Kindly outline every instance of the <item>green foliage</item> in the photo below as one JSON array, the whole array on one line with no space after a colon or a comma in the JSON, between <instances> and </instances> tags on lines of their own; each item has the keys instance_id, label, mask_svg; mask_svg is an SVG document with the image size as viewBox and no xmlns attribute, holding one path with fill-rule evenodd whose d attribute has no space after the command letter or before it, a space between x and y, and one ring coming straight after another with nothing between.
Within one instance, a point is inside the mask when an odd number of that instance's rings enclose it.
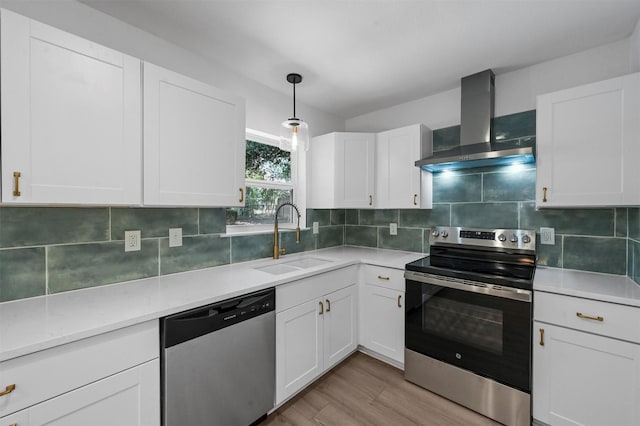
<instances>
[{"instance_id":1,"label":"green foliage","mask_svg":"<svg viewBox=\"0 0 640 426\"><path fill-rule=\"evenodd\" d=\"M246 171L245 178L250 179L277 182L291 182L291 154L274 146L248 140L246 140ZM229 209L227 211L227 224L248 224L273 223L275 210L279 204L292 200L292 191L272 188L263 188L247 186L246 193L245 207ZM280 218L289 221L290 217Z\"/></svg>"},{"instance_id":2,"label":"green foliage","mask_svg":"<svg viewBox=\"0 0 640 426\"><path fill-rule=\"evenodd\" d=\"M284 182L291 182L291 156L289 152L281 150L277 147L265 144L247 140L246 145L246 172L245 177L249 179Z\"/></svg>"}]
</instances>

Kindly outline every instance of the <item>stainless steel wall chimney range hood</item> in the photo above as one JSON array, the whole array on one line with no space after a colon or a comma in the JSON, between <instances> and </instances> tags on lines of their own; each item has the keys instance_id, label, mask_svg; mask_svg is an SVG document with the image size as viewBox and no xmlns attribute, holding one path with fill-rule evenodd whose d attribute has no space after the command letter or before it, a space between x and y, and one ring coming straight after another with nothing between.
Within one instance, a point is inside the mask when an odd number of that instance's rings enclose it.
<instances>
[{"instance_id":1,"label":"stainless steel wall chimney range hood","mask_svg":"<svg viewBox=\"0 0 640 426\"><path fill-rule=\"evenodd\" d=\"M432 156L416 161L415 165L427 171L433 172L499 165L531 163L535 161L533 147L519 147L506 142L496 143L493 128L495 89L495 74L490 70L486 70L461 79L461 116L460 145L456 148L443 151L434 152Z\"/></svg>"}]
</instances>

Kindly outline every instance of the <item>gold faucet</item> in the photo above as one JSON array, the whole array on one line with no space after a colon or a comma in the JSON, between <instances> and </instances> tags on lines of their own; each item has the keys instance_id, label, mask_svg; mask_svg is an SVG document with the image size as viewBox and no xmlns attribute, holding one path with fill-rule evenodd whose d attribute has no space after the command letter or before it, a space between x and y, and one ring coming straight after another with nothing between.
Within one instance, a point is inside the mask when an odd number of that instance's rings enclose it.
<instances>
[{"instance_id":1,"label":"gold faucet","mask_svg":"<svg viewBox=\"0 0 640 426\"><path fill-rule=\"evenodd\" d=\"M284 202L277 208L275 213L274 230L274 234L273 259L279 259L280 255L285 253L285 249L280 247L279 244L278 216L278 213L281 208L287 205L291 206L296 211L297 215L296 239L296 244L300 244L300 230L299 225L301 216L299 211L297 207L293 203L289 202Z\"/></svg>"}]
</instances>

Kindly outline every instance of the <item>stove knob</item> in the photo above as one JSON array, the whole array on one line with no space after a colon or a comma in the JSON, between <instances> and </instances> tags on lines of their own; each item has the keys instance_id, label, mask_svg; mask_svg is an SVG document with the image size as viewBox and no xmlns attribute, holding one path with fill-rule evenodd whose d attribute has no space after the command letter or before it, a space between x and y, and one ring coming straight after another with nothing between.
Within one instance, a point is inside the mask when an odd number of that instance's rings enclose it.
<instances>
[{"instance_id":1,"label":"stove knob","mask_svg":"<svg viewBox=\"0 0 640 426\"><path fill-rule=\"evenodd\" d=\"M512 234L510 238L510 242L514 243L518 242L518 236L516 234Z\"/></svg>"},{"instance_id":2,"label":"stove knob","mask_svg":"<svg viewBox=\"0 0 640 426\"><path fill-rule=\"evenodd\" d=\"M441 234L442 238L447 238L448 236L448 232L445 230L443 230Z\"/></svg>"},{"instance_id":3,"label":"stove knob","mask_svg":"<svg viewBox=\"0 0 640 426\"><path fill-rule=\"evenodd\" d=\"M498 237L498 240L501 242L505 242L506 240L506 236L504 234L500 234Z\"/></svg>"},{"instance_id":4,"label":"stove knob","mask_svg":"<svg viewBox=\"0 0 640 426\"><path fill-rule=\"evenodd\" d=\"M527 244L531 242L531 239L529 235L525 234L524 236L523 234L522 241L523 243Z\"/></svg>"},{"instance_id":5,"label":"stove knob","mask_svg":"<svg viewBox=\"0 0 640 426\"><path fill-rule=\"evenodd\" d=\"M437 237L441 234L440 233L438 230L434 230L432 233L432 236Z\"/></svg>"}]
</instances>

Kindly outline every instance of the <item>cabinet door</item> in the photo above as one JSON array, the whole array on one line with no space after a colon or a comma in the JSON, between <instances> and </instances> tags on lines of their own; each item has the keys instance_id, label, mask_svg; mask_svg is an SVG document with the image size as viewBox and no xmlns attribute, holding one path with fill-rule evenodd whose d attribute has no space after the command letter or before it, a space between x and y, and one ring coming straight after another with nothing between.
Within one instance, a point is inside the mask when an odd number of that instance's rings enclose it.
<instances>
[{"instance_id":1,"label":"cabinet door","mask_svg":"<svg viewBox=\"0 0 640 426\"><path fill-rule=\"evenodd\" d=\"M640 424L640 345L555 326L534 322L533 382L533 417L550 425L607 425L628 426ZM542 338L540 330L545 330Z\"/></svg>"},{"instance_id":2,"label":"cabinet door","mask_svg":"<svg viewBox=\"0 0 640 426\"><path fill-rule=\"evenodd\" d=\"M363 344L366 348L404 364L404 292L366 284L363 288L363 300L361 305L363 310L363 323L362 327L364 340Z\"/></svg>"},{"instance_id":3,"label":"cabinet door","mask_svg":"<svg viewBox=\"0 0 640 426\"><path fill-rule=\"evenodd\" d=\"M34 406L29 409L30 426L44 425L51 426L120 425L158 425L160 421L159 361L157 359L109 377Z\"/></svg>"},{"instance_id":4,"label":"cabinet door","mask_svg":"<svg viewBox=\"0 0 640 426\"><path fill-rule=\"evenodd\" d=\"M324 299L325 306L324 323L324 370L328 370L356 349L358 343L357 330L357 286L353 285L348 287L326 295Z\"/></svg>"},{"instance_id":5,"label":"cabinet door","mask_svg":"<svg viewBox=\"0 0 640 426\"><path fill-rule=\"evenodd\" d=\"M420 169L415 166L415 162L422 157L421 150L423 125L415 125L379 133L376 137L376 153L375 182L376 208L421 208Z\"/></svg>"},{"instance_id":6,"label":"cabinet door","mask_svg":"<svg viewBox=\"0 0 640 426\"><path fill-rule=\"evenodd\" d=\"M291 308L276 315L276 405L282 402L309 383L323 371L323 341L322 337L324 308L323 302L316 299Z\"/></svg>"},{"instance_id":7,"label":"cabinet door","mask_svg":"<svg viewBox=\"0 0 640 426\"><path fill-rule=\"evenodd\" d=\"M536 201L537 207L576 206L604 206L637 205L640 201L640 169L636 164L640 154L640 119L640 74L632 74L622 77L539 96L537 103L537 171Z\"/></svg>"},{"instance_id":8,"label":"cabinet door","mask_svg":"<svg viewBox=\"0 0 640 426\"><path fill-rule=\"evenodd\" d=\"M129 205L141 203L141 88L139 60L3 9L1 19L0 52L2 67L1 79L2 199L3 203L51 203Z\"/></svg>"},{"instance_id":9,"label":"cabinet door","mask_svg":"<svg viewBox=\"0 0 640 426\"><path fill-rule=\"evenodd\" d=\"M0 418L0 426L29 426L28 408L16 413Z\"/></svg>"},{"instance_id":10,"label":"cabinet door","mask_svg":"<svg viewBox=\"0 0 640 426\"><path fill-rule=\"evenodd\" d=\"M374 184L375 134L366 133L336 133L335 165L336 175L335 196L337 207L342 208L373 208L375 203Z\"/></svg>"},{"instance_id":11,"label":"cabinet door","mask_svg":"<svg viewBox=\"0 0 640 426\"><path fill-rule=\"evenodd\" d=\"M182 75L144 62L144 205L197 206L239 206L244 204L245 136L245 116L244 101L238 97Z\"/></svg>"}]
</instances>

